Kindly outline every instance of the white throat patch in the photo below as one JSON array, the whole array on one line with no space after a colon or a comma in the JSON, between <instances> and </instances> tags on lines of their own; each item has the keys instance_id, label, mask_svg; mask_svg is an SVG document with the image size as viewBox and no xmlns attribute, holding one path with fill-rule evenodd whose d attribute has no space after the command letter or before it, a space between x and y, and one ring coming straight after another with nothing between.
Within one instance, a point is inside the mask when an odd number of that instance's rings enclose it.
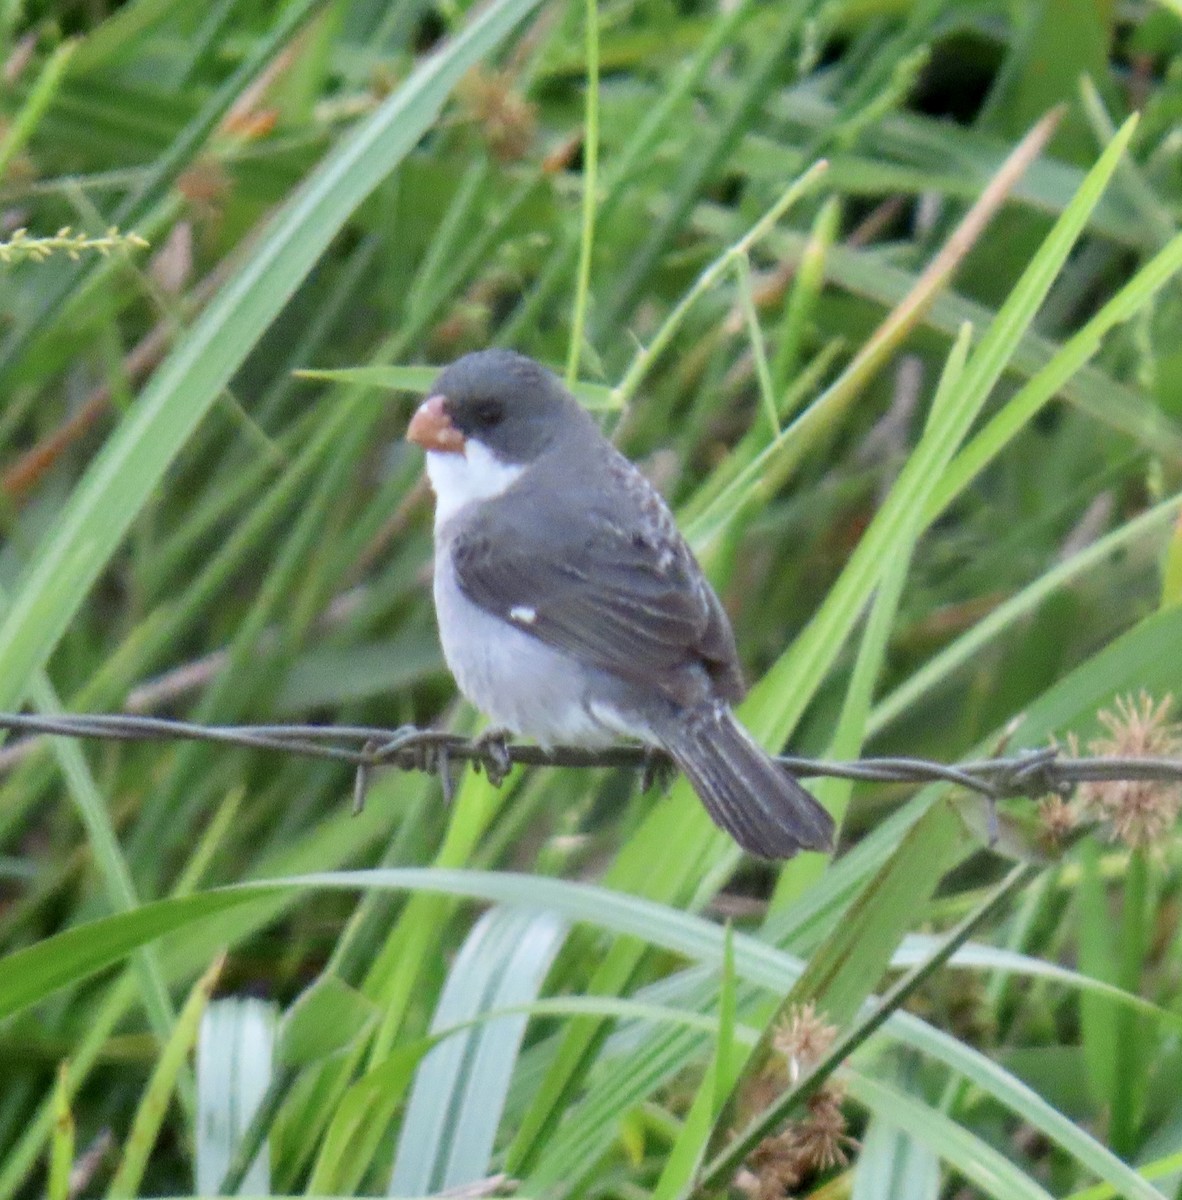
<instances>
[{"instance_id":1,"label":"white throat patch","mask_svg":"<svg viewBox=\"0 0 1182 1200\"><path fill-rule=\"evenodd\" d=\"M435 525L437 529L468 504L500 495L518 479L524 469L523 464L506 464L497 459L489 449L478 441L467 439L463 453L430 451L426 455L426 471L436 497Z\"/></svg>"}]
</instances>

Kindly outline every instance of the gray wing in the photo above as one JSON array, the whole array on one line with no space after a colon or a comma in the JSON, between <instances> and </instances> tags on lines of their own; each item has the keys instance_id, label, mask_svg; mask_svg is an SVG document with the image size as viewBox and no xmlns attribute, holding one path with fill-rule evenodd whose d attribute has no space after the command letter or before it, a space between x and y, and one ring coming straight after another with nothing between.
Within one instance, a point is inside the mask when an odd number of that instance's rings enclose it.
<instances>
[{"instance_id":1,"label":"gray wing","mask_svg":"<svg viewBox=\"0 0 1182 1200\"><path fill-rule=\"evenodd\" d=\"M658 494L626 459L614 457L602 466L606 488L563 487L560 481L523 479L509 497L488 501L457 530L450 551L459 588L475 603L544 642L623 679L646 685L677 700L691 682L688 667L700 664L712 680L716 694L737 701L744 691L729 620ZM594 496L589 506L578 502Z\"/></svg>"}]
</instances>

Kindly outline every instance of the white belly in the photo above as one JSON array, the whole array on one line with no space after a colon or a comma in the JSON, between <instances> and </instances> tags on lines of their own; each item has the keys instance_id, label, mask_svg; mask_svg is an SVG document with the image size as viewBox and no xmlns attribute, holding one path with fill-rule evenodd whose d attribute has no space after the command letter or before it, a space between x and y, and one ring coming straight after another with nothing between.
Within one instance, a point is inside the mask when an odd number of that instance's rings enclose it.
<instances>
[{"instance_id":1,"label":"white belly","mask_svg":"<svg viewBox=\"0 0 1182 1200\"><path fill-rule=\"evenodd\" d=\"M568 656L478 607L463 595L456 581L448 552L437 543L434 582L434 596L441 642L447 663L462 693L498 727L535 739L543 745L607 746L621 735L641 736L642 731L631 727L625 719L595 703L589 694L592 674Z\"/></svg>"}]
</instances>

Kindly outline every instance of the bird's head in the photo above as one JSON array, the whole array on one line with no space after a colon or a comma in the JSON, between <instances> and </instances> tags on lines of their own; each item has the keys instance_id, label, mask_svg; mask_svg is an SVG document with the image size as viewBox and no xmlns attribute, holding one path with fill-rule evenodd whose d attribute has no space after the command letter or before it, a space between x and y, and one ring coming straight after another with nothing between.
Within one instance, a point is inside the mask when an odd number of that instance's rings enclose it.
<instances>
[{"instance_id":1,"label":"bird's head","mask_svg":"<svg viewBox=\"0 0 1182 1200\"><path fill-rule=\"evenodd\" d=\"M501 464L526 466L568 433L591 425L590 418L552 373L528 357L508 350L492 349L468 354L441 371L429 396L417 410L407 430L407 438L430 452L468 455L471 442L479 443Z\"/></svg>"}]
</instances>

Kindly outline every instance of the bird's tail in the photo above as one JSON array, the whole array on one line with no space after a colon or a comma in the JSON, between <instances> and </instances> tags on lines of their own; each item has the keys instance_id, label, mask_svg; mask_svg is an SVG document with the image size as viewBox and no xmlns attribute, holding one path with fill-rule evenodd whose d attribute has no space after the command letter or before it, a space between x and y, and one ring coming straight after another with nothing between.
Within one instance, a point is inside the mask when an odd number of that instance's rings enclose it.
<instances>
[{"instance_id":1,"label":"bird's tail","mask_svg":"<svg viewBox=\"0 0 1182 1200\"><path fill-rule=\"evenodd\" d=\"M767 859L786 859L801 849L830 850L834 831L833 820L815 798L768 756L739 723L724 703L714 701L683 712L653 730L694 788L714 822L732 836L748 852Z\"/></svg>"}]
</instances>

